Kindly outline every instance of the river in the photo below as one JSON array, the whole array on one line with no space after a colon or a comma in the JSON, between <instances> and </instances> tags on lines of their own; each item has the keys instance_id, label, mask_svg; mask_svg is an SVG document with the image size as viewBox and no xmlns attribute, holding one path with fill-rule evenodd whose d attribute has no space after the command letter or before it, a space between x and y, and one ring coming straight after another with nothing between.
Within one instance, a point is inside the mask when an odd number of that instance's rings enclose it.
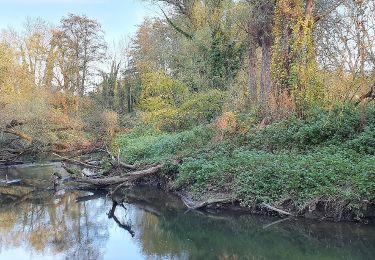
<instances>
[{"instance_id":1,"label":"river","mask_svg":"<svg viewBox=\"0 0 375 260\"><path fill-rule=\"evenodd\" d=\"M21 186L0 187L0 260L14 260L33 259L37 260L52 259L81 259L85 260L108 259L269 259L375 259L375 226L352 223L337 223L290 219L279 223L277 218L253 215L237 212L208 213L187 211L179 199L172 195L154 189L139 188L126 191L123 205L116 205L101 192L56 190L51 189L53 172L60 169L58 163L49 165L31 165L26 167L6 168L0 169L0 179L22 178Z\"/></svg>"}]
</instances>

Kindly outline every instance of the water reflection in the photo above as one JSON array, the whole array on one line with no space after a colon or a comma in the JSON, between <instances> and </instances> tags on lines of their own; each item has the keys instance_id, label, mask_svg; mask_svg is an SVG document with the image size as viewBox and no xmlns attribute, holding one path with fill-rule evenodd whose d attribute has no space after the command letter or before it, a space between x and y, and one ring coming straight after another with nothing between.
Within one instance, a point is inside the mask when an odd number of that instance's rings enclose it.
<instances>
[{"instance_id":1,"label":"water reflection","mask_svg":"<svg viewBox=\"0 0 375 260\"><path fill-rule=\"evenodd\" d=\"M276 219L240 214L204 214L196 212L186 212L179 200L173 196L155 190L141 189L127 191L125 197L119 197L123 202L114 203L101 194L74 191L32 190L28 182L24 182L23 186L11 189L7 187L0 187L0 259L165 259L375 259L375 234L374 226L365 226L353 224L321 223L290 220L266 227ZM37 173L53 171L53 168L43 167ZM7 174L13 175L8 169ZM0 171L0 176L5 173Z\"/></svg>"}]
</instances>

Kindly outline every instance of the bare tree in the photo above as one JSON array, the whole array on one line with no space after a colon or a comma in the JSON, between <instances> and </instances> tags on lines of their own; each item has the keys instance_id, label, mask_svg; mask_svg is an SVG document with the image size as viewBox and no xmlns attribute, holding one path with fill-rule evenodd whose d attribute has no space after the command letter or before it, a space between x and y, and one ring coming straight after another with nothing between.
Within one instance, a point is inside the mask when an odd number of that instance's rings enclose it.
<instances>
[{"instance_id":1,"label":"bare tree","mask_svg":"<svg viewBox=\"0 0 375 260\"><path fill-rule=\"evenodd\" d=\"M64 59L73 66L70 70L69 80L73 88L75 93L81 96L84 95L89 83L88 79L96 74L94 65L98 62L104 59L105 56L106 44L104 40L104 33L101 28L101 25L95 20L90 19L85 16L82 16L70 14L68 17L62 18L60 28L61 33L60 35L60 43L65 55Z\"/></svg>"}]
</instances>

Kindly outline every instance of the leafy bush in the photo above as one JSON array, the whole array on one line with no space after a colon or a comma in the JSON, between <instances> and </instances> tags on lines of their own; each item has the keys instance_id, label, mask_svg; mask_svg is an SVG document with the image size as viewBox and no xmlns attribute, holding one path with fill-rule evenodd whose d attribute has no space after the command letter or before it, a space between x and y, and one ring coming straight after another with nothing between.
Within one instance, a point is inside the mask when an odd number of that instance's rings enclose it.
<instances>
[{"instance_id":1,"label":"leafy bush","mask_svg":"<svg viewBox=\"0 0 375 260\"><path fill-rule=\"evenodd\" d=\"M190 130L175 134L163 133L153 128L138 128L134 129L127 134L120 135L115 142L115 146L121 148L121 157L128 162L141 164L144 163L154 163L168 158L185 156L206 146L210 141L213 135L213 131L207 127L197 127Z\"/></svg>"},{"instance_id":2,"label":"leafy bush","mask_svg":"<svg viewBox=\"0 0 375 260\"><path fill-rule=\"evenodd\" d=\"M349 207L359 208L364 200L375 201L375 156L375 109L369 106L366 110L347 108L329 111L319 110L311 111L305 119L290 118L282 122L272 124L261 130L252 127L246 136L235 131L230 135L226 135L217 143L213 144L217 133L209 127L196 127L191 130L178 133L163 133L152 128L146 129L135 129L128 134L120 136L116 143L123 148L122 155L127 161L139 163L151 163L176 158L182 158L182 162L179 166L173 165L173 172L178 171L174 184L175 188L188 188L198 196L210 192L229 193L241 200L245 206L257 201L263 201L276 204L286 199L292 199L301 207L317 199L344 201L349 202ZM239 120L231 115L229 118L240 122L235 129L241 126L248 116L254 123L258 117L251 115L242 115Z\"/></svg>"},{"instance_id":3,"label":"leafy bush","mask_svg":"<svg viewBox=\"0 0 375 260\"><path fill-rule=\"evenodd\" d=\"M305 154L300 154L288 152L273 153L242 148L236 150L232 153L220 152L214 152L187 159L180 168L177 182L179 186L191 185L196 193L206 192L213 186L219 190L230 191L246 204L250 204L254 201L264 201L272 203L276 203L288 198L291 198L301 206L314 199L324 197L328 199L345 199L357 206L364 199L375 199L375 173L371 165L374 165L374 157L370 156L362 157L350 151L341 150L336 147L329 147L325 149L312 151Z\"/></svg>"},{"instance_id":4,"label":"leafy bush","mask_svg":"<svg viewBox=\"0 0 375 260\"><path fill-rule=\"evenodd\" d=\"M188 100L182 104L179 109L179 113L180 119L185 122L185 126L190 127L194 125L208 123L221 114L225 99L226 92L217 90L209 90L192 94Z\"/></svg>"},{"instance_id":5,"label":"leafy bush","mask_svg":"<svg viewBox=\"0 0 375 260\"><path fill-rule=\"evenodd\" d=\"M151 124L156 128L161 130L170 131L184 130L189 129L200 124L205 124L210 122L217 117L221 113L225 98L226 92L217 90L211 90L207 91L192 94L187 98L185 102L178 106L168 104L160 97L154 97L148 98L146 103L148 108L147 112L143 113L143 117L144 121Z\"/></svg>"},{"instance_id":6,"label":"leafy bush","mask_svg":"<svg viewBox=\"0 0 375 260\"><path fill-rule=\"evenodd\" d=\"M348 142L348 147L352 147L359 151L365 151L372 152L374 139L371 133L375 129L374 116L375 112L373 107L369 107L366 111L362 111L356 108L349 106L350 107L338 108L327 111L321 109L311 110L307 115L305 119L297 119L295 116L287 120L273 124L260 131L253 130L248 135L248 143L250 147L269 151L294 149L305 150L312 148L318 145L327 145L332 144L339 145Z\"/></svg>"}]
</instances>

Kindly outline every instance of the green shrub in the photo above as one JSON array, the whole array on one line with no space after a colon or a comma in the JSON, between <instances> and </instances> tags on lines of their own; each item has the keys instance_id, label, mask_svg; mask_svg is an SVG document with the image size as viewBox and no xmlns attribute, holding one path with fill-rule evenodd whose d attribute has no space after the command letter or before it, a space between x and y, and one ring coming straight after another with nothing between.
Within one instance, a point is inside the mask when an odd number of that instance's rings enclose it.
<instances>
[{"instance_id":1,"label":"green shrub","mask_svg":"<svg viewBox=\"0 0 375 260\"><path fill-rule=\"evenodd\" d=\"M207 127L197 127L190 130L179 133L164 133L151 128L147 128L143 129L139 128L132 130L130 133L121 135L115 140L115 145L121 149L121 157L128 162L141 164L142 163L153 163L170 158L183 156L198 150L204 147L209 143L213 136L213 131Z\"/></svg>"},{"instance_id":2,"label":"green shrub","mask_svg":"<svg viewBox=\"0 0 375 260\"><path fill-rule=\"evenodd\" d=\"M373 143L374 141L373 133L375 129L375 111L373 107L369 107L365 111L349 106L350 107L338 108L327 111L320 109L311 110L307 115L305 119L298 119L294 117L284 121L272 124L260 131L252 130L248 135L248 145L252 148L260 149L269 151L282 150L307 150L317 146L327 145L331 144L338 145L348 143L347 147L351 147L356 150L362 152L373 153L374 147Z\"/></svg>"},{"instance_id":3,"label":"green shrub","mask_svg":"<svg viewBox=\"0 0 375 260\"><path fill-rule=\"evenodd\" d=\"M288 198L291 198L301 206L308 202L317 198L338 199L344 199L357 206L364 199L375 199L375 178L373 166L375 158L371 156L363 157L353 151L340 149L332 146L325 149L320 149L302 154L290 152L271 153L257 150L247 150L243 148L237 149L232 153L214 152L187 159L180 168L177 182L180 186L191 185L196 193L205 193L210 185L223 190L230 190L247 205L255 201L261 201L276 203Z\"/></svg>"}]
</instances>

